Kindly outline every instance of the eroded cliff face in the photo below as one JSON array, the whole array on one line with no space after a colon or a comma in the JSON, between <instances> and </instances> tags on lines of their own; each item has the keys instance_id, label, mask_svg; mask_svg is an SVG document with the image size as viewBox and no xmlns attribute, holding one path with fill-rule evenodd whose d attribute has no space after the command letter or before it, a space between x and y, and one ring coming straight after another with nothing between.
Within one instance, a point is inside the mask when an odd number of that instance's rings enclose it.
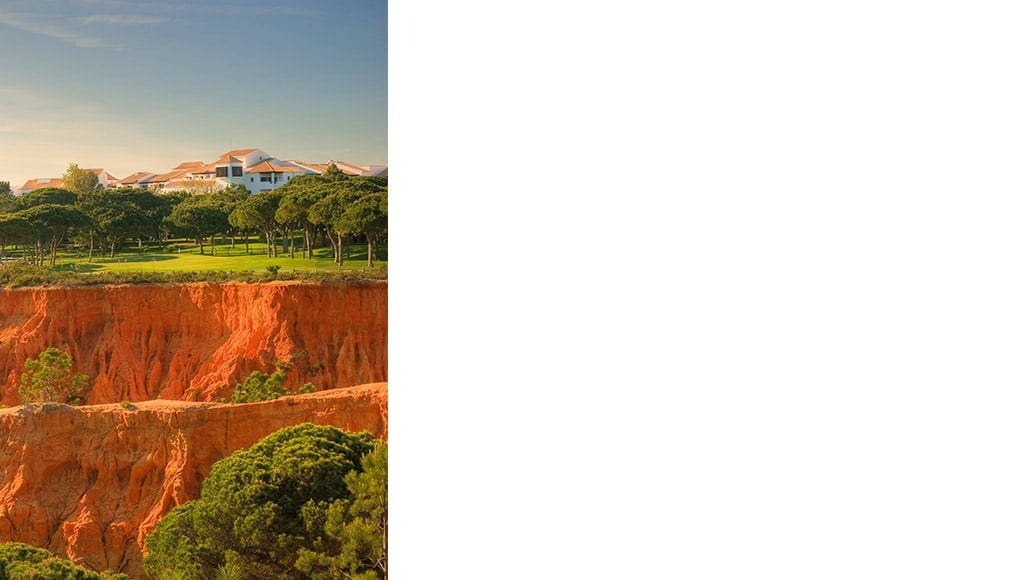
<instances>
[{"instance_id":1,"label":"eroded cliff face","mask_svg":"<svg viewBox=\"0 0 1024 580\"><path fill-rule=\"evenodd\" d=\"M286 385L292 388L310 381L320 390L387 380L387 283L383 281L310 283L301 282L150 285L0 290L0 402L9 406L21 403L17 390L26 359L35 358L49 346L71 353L78 371L92 378L84 400L88 404L159 399L209 401L229 398L232 389L254 370L271 373L277 360L290 363Z\"/></svg>"},{"instance_id":2,"label":"eroded cliff face","mask_svg":"<svg viewBox=\"0 0 1024 580\"><path fill-rule=\"evenodd\" d=\"M0 542L17 541L39 546L96 570L111 569L144 578L141 564L143 540L163 515L181 503L197 498L213 463L237 450L248 448L261 438L279 429L305 422L334 426L350 431L366 430L387 440L387 383L376 383L257 403L238 405L157 400L128 405L114 404L80 407L53 404L0 409Z\"/></svg>"}]
</instances>

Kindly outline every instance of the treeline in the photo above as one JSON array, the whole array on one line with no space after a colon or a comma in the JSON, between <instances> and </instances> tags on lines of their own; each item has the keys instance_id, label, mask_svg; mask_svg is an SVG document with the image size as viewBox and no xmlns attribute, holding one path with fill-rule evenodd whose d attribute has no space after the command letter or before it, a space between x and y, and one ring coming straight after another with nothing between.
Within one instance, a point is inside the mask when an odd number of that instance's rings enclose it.
<instances>
[{"instance_id":1,"label":"treeline","mask_svg":"<svg viewBox=\"0 0 1024 580\"><path fill-rule=\"evenodd\" d=\"M375 245L387 238L387 178L345 176L332 165L322 176L300 175L279 188L251 195L242 184L203 192L199 188L164 193L138 188L102 189L95 175L72 164L62 177L67 188L42 188L16 198L7 188L0 188L0 262L8 248L19 248L30 263L55 265L57 250L70 243L77 247L90 262L96 254L114 257L119 248L130 242L164 244L168 239L183 238L194 240L204 254L208 240L211 254L215 237L243 238L247 251L249 235L259 234L265 239L268 257L278 256L278 239L284 241L290 256L294 258L297 246L303 258L312 257L311 249L331 245L335 262L343 264L345 244L350 241L366 241L369 267L376 257Z\"/></svg>"}]
</instances>

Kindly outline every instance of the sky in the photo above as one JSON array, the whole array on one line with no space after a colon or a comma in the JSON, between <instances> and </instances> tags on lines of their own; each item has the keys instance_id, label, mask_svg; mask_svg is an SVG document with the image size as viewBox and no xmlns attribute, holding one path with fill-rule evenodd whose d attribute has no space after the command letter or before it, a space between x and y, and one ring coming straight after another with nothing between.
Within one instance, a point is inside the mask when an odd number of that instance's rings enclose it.
<instances>
[{"instance_id":1,"label":"sky","mask_svg":"<svg viewBox=\"0 0 1024 580\"><path fill-rule=\"evenodd\" d=\"M1 0L0 5L0 178L15 187L34 177L58 177L71 162L87 168L104 168L117 179L138 171L166 172L183 161L212 161L230 149L259 148L276 157L314 162L338 160L356 164L388 164L387 87L387 1L382 0L150 2L127 0Z\"/></svg>"}]
</instances>

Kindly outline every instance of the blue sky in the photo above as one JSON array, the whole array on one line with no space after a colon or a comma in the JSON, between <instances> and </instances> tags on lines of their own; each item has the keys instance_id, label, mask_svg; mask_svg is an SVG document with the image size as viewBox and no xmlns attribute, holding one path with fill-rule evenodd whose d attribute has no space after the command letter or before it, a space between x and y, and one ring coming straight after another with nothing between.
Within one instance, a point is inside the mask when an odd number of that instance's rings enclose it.
<instances>
[{"instance_id":1,"label":"blue sky","mask_svg":"<svg viewBox=\"0 0 1024 580\"><path fill-rule=\"evenodd\" d=\"M0 0L0 178L16 187L29 178L59 176L69 163L104 168L118 178L136 171L163 172L186 160L211 161L228 149L257 147L280 158L322 162L332 159L358 164L387 164L387 0L154 2L119 0Z\"/></svg>"}]
</instances>

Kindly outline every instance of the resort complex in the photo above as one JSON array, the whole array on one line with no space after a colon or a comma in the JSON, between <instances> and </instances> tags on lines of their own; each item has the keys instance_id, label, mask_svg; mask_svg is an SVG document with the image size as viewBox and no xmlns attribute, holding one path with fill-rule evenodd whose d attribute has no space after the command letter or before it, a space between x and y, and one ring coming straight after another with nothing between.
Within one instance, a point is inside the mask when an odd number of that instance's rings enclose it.
<instances>
[{"instance_id":1,"label":"resort complex","mask_svg":"<svg viewBox=\"0 0 1024 580\"><path fill-rule=\"evenodd\" d=\"M302 161L278 159L257 148L229 150L212 162L186 161L163 173L138 171L119 180L101 168L86 169L97 175L99 184L105 188L112 189L121 187L146 188L163 191L184 190L197 193L210 192L240 183L252 193L273 189L300 175L322 175L331 164L347 176L368 176L387 177L387 165L356 165L340 161L330 160L324 163L311 163ZM13 193L19 196L40 188L65 186L60 177L30 179L20 187L13 189Z\"/></svg>"}]
</instances>

